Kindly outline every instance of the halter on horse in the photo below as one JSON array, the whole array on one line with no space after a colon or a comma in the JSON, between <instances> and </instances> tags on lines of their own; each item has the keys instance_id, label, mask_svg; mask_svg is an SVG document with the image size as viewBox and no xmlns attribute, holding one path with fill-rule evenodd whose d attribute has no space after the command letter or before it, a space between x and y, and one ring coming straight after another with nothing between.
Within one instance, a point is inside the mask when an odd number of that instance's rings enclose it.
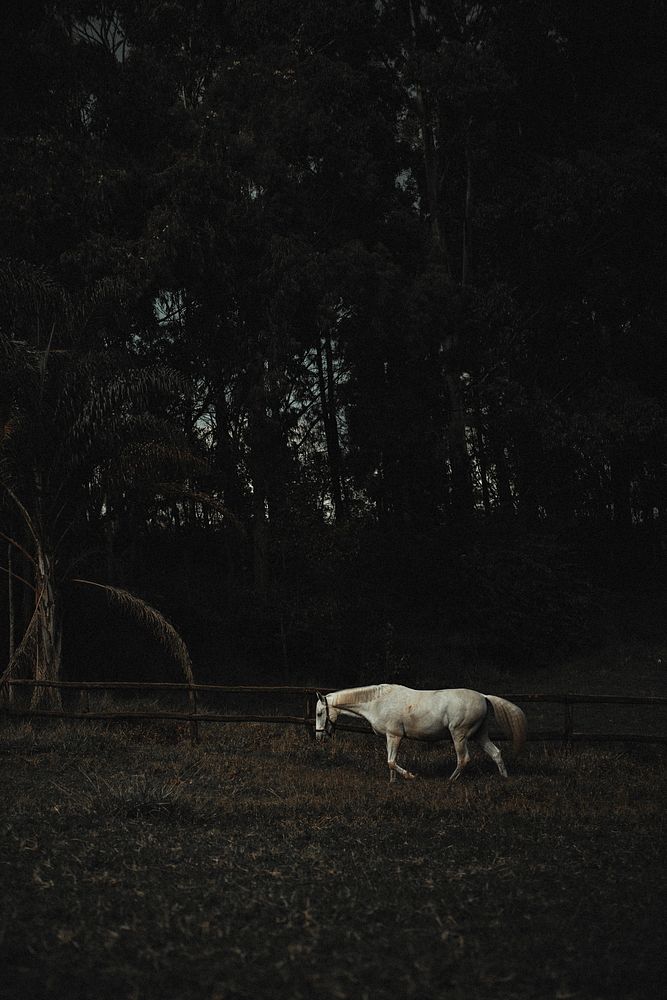
<instances>
[{"instance_id":1,"label":"halter on horse","mask_svg":"<svg viewBox=\"0 0 667 1000\"><path fill-rule=\"evenodd\" d=\"M331 719L329 705L326 697L318 694L318 714L319 712L319 704L323 704L325 713L325 718L323 726L320 728L317 727L317 718L316 721L316 738L319 740L325 737L330 737L334 735L336 722Z\"/></svg>"},{"instance_id":2,"label":"halter on horse","mask_svg":"<svg viewBox=\"0 0 667 1000\"><path fill-rule=\"evenodd\" d=\"M503 777L508 777L500 750L490 740L488 734L488 709L492 708L497 722L506 734L512 738L514 750L518 753L525 742L527 734L526 717L520 708L505 699L465 689L451 689L420 691L393 684L382 684L373 686L346 689L323 696L318 694L315 731L317 740L333 735L339 714L351 715L367 719L375 733L386 735L390 781L394 781L397 772L406 779L416 777L396 763L398 748L403 737L419 740L438 741L451 734L457 757L457 765L449 780L456 780L470 760L467 740L472 739L491 757Z\"/></svg>"}]
</instances>

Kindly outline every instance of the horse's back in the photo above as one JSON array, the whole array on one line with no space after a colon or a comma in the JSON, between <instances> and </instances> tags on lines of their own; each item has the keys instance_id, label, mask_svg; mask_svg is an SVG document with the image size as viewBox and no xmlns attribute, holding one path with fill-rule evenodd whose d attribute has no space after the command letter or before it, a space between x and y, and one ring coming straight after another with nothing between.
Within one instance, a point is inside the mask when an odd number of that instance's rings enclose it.
<instances>
[{"instance_id":1,"label":"horse's back","mask_svg":"<svg viewBox=\"0 0 667 1000\"><path fill-rule=\"evenodd\" d=\"M487 701L483 694L475 690L459 688L442 689L434 693L441 702L447 722L449 728L472 725L485 716L487 711Z\"/></svg>"},{"instance_id":2,"label":"horse's back","mask_svg":"<svg viewBox=\"0 0 667 1000\"><path fill-rule=\"evenodd\" d=\"M418 690L399 685L388 685L379 706L378 719L387 729L395 728L404 735L416 738L439 739L449 730L475 725L486 715L487 707L485 696L478 692L460 688L450 689Z\"/></svg>"}]
</instances>

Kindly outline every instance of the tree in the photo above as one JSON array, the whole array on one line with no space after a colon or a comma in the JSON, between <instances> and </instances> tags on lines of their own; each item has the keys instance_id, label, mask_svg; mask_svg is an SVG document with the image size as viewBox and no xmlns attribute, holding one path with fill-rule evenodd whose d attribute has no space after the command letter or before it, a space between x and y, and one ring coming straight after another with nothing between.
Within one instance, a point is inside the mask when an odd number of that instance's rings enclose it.
<instances>
[{"instance_id":1,"label":"tree","mask_svg":"<svg viewBox=\"0 0 667 1000\"><path fill-rule=\"evenodd\" d=\"M153 631L179 663L187 681L193 681L189 655L180 637L158 611L111 582L93 582L79 576L87 550L100 550L119 497L138 488L158 490L166 472L193 470L194 460L185 440L169 423L154 416L154 407L180 387L171 372L161 367L136 367L110 353L99 353L93 331L112 301L109 287L73 300L41 270L15 263L2 266L3 325L0 334L0 347L4 362L0 395L5 419L0 455L0 468L3 509L11 517L12 533L2 532L3 539L23 558L23 575L8 567L11 577L29 588L34 596L33 611L3 677L7 677L24 657L34 664L34 680L51 682L61 678L63 588L69 582L100 587ZM59 702L56 690L36 686L32 704Z\"/></svg>"},{"instance_id":2,"label":"tree","mask_svg":"<svg viewBox=\"0 0 667 1000\"><path fill-rule=\"evenodd\" d=\"M191 482L232 512L245 535L162 489L123 480L111 444L95 469L82 462L79 494L86 516L66 538L106 549L106 581L118 583L119 554L134 525L151 532L151 544L186 561L189 526L209 559L199 595L187 598L224 618L231 603L259 624L299 599L296 583L322 551L335 567L322 592L335 592L336 545L358 537L357 560L375 586L364 544L386 556L376 600L379 615L396 600L406 565L414 566L402 597L408 612L444 587L437 559L451 567L465 553L471 566L509 566L524 537L605 538L619 555L650 536L657 566L664 504L664 285L660 271L665 220L663 111L658 100L664 13L653 0L609 12L600 0L499 3L488 0L250 0L244 3L65 0L22 5L3 41L9 99L0 111L0 253L39 265L66 291L51 350L25 330L29 308L14 309L7 367L14 372L10 399L41 420L39 371L57 396L71 383L79 404L113 390L114 371L127 372L122 451L155 450L152 433L135 419L154 408L149 372L178 372L167 408L187 450L195 439L207 459L205 475ZM85 335L66 338L74 304L108 279L124 289L124 307L109 307ZM16 502L6 493L16 541L11 571L34 584L34 538ZM33 476L9 486L36 527L40 495ZM490 556L470 560L482 530ZM128 585L141 579L140 566L124 565ZM90 356L103 342L107 367ZM18 438L10 420L5 449ZM57 475L42 455L47 483ZM302 553L292 574L290 549ZM342 621L350 611L333 599ZM455 582L446 603L457 604Z\"/></svg>"}]
</instances>

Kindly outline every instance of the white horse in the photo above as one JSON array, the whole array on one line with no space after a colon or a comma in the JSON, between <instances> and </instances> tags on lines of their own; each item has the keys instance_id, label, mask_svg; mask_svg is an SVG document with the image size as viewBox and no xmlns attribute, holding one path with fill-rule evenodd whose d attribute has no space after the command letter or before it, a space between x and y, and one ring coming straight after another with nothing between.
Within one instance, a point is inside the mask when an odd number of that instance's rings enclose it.
<instances>
[{"instance_id":1,"label":"white horse","mask_svg":"<svg viewBox=\"0 0 667 1000\"><path fill-rule=\"evenodd\" d=\"M316 716L316 738L320 740L332 734L339 714L357 716L367 719L376 735L386 734L390 781L394 781L397 772L405 778L415 778L413 774L398 765L396 758L399 746L404 737L418 740L440 741L450 732L456 752L457 765L449 780L456 780L470 760L468 740L472 738L491 757L503 777L508 777L500 750L490 740L488 734L488 710L491 705L497 721L505 734L512 737L514 751L519 752L527 738L527 722L524 712L517 706L502 698L465 689L415 690L399 685L385 683L377 685L340 690L324 696L318 693Z\"/></svg>"}]
</instances>

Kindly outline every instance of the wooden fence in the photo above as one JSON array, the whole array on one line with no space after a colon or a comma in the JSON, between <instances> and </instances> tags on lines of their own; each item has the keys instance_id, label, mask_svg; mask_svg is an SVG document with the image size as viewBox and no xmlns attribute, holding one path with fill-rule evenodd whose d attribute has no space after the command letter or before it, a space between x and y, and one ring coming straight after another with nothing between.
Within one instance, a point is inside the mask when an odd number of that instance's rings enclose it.
<instances>
[{"instance_id":1,"label":"wooden fence","mask_svg":"<svg viewBox=\"0 0 667 1000\"><path fill-rule=\"evenodd\" d=\"M200 723L226 724L248 722L304 726L309 730L314 730L316 691L327 693L336 689L301 686L237 686L206 684L99 681L94 682L72 681L38 681L27 679L6 680L0 710L8 717L31 719L96 720L169 720L189 723L191 740L196 743L200 738ZM562 709L562 728L557 730L529 732L529 741L566 742L572 741L593 742L623 742L667 744L667 734L616 732L612 733L576 731L574 727L574 706L601 705L667 707L667 698L638 696L566 694L520 694L511 693L502 696L520 705L540 703L560 705ZM300 701L303 714L222 714L201 710L198 696L202 693L278 696ZM181 692L187 697L188 711L177 711L142 709L130 711L90 708L90 693L106 691L135 692L142 691L160 694L166 692ZM9 695L9 690L37 687L80 692L79 709L17 707ZM351 732L369 733L368 726L342 725L341 729Z\"/></svg>"}]
</instances>

